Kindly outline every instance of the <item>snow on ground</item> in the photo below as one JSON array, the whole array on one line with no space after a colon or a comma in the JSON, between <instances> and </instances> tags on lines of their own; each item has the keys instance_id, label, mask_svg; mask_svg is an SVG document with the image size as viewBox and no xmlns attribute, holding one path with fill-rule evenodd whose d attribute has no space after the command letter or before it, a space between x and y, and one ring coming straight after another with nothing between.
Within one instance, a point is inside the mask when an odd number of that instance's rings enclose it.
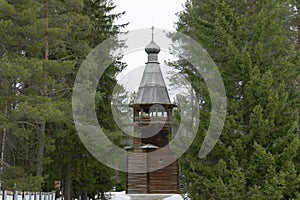
<instances>
[{"instance_id":1,"label":"snow on ground","mask_svg":"<svg viewBox=\"0 0 300 200\"><path fill-rule=\"evenodd\" d=\"M176 195L172 195L171 197L164 198L164 200L183 200L182 196L177 194Z\"/></svg>"},{"instance_id":2,"label":"snow on ground","mask_svg":"<svg viewBox=\"0 0 300 200\"><path fill-rule=\"evenodd\" d=\"M112 198L110 199L115 200L130 200L130 197L125 194L125 191L121 192L111 192L111 196Z\"/></svg>"},{"instance_id":3,"label":"snow on ground","mask_svg":"<svg viewBox=\"0 0 300 200\"><path fill-rule=\"evenodd\" d=\"M130 196L126 194L125 194L124 190L123 192L111 192L110 194L111 200L131 200ZM165 195L170 197L163 198L162 200L183 200L182 196L178 194L175 194L170 196L170 195L171 194L165 194ZM154 197L158 195L152 194L154 195L149 194L150 195L144 195L147 196L147 199L151 199L151 195L152 196ZM146 199L142 197L142 196L141 194L141 200ZM137 195L134 199L137 199L139 198L135 198L137 197ZM158 198L154 198L152 199L156 199ZM136 195L131 195L134 196ZM163 193L162 195L164 195ZM138 196L140 196L139 194Z\"/></svg>"}]
</instances>

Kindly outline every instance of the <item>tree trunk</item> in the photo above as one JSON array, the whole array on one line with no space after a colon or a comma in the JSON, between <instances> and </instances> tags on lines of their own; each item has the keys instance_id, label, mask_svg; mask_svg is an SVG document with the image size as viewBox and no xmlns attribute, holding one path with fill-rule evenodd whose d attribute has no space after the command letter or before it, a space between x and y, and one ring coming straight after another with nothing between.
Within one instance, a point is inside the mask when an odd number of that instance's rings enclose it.
<instances>
[{"instance_id":1,"label":"tree trunk","mask_svg":"<svg viewBox=\"0 0 300 200\"><path fill-rule=\"evenodd\" d=\"M87 196L88 198L87 190L85 187L82 192L81 199L82 200L87 200L88 199Z\"/></svg>"},{"instance_id":2,"label":"tree trunk","mask_svg":"<svg viewBox=\"0 0 300 200\"><path fill-rule=\"evenodd\" d=\"M6 128L4 128L3 131L2 139L1 152L1 161L4 162L4 157L5 149L6 135ZM0 173L2 174L3 170L3 165L1 165L0 171L1 169Z\"/></svg>"},{"instance_id":3,"label":"tree trunk","mask_svg":"<svg viewBox=\"0 0 300 200\"><path fill-rule=\"evenodd\" d=\"M72 188L71 173L71 169L70 164L68 164L66 172L65 181L65 182L64 186L65 190L64 194L65 200L71 200L72 198Z\"/></svg>"},{"instance_id":4,"label":"tree trunk","mask_svg":"<svg viewBox=\"0 0 300 200\"><path fill-rule=\"evenodd\" d=\"M299 10L300 6L297 5L298 13L298 31L297 29L298 33L298 47L297 47L299 51L300 47L300 17ZM300 85L300 77L298 80L298 84Z\"/></svg>"},{"instance_id":5,"label":"tree trunk","mask_svg":"<svg viewBox=\"0 0 300 200\"><path fill-rule=\"evenodd\" d=\"M101 200L105 200L105 195L104 191L101 191Z\"/></svg>"},{"instance_id":6,"label":"tree trunk","mask_svg":"<svg viewBox=\"0 0 300 200\"><path fill-rule=\"evenodd\" d=\"M38 146L37 163L37 170L36 172L37 176L42 176L43 168L43 163L44 149L44 145L45 129L45 122L42 122L40 125L40 129L38 133Z\"/></svg>"},{"instance_id":7,"label":"tree trunk","mask_svg":"<svg viewBox=\"0 0 300 200\"><path fill-rule=\"evenodd\" d=\"M46 28L45 43L45 60L48 60L49 58L49 49L48 34L48 25L49 9L49 0L46 0L45 9L45 14L46 24Z\"/></svg>"},{"instance_id":8,"label":"tree trunk","mask_svg":"<svg viewBox=\"0 0 300 200\"><path fill-rule=\"evenodd\" d=\"M2 140L1 149L1 161L4 162L5 149L6 139L6 131L7 131L5 127L3 130ZM2 163L0 170L0 174L2 177L3 169L3 165ZM5 115L4 114L5 118L7 114L7 106L6 106L4 111Z\"/></svg>"},{"instance_id":9,"label":"tree trunk","mask_svg":"<svg viewBox=\"0 0 300 200\"><path fill-rule=\"evenodd\" d=\"M44 147L45 128L45 122L42 122L40 125L40 131L38 135L38 146L37 165L37 176L42 176L43 165ZM49 0L46 0L45 5L45 11L46 27L45 46L45 60L48 60L49 54L48 37L47 33L48 25L49 5ZM46 89L47 85L44 85L43 87L45 91Z\"/></svg>"},{"instance_id":10,"label":"tree trunk","mask_svg":"<svg viewBox=\"0 0 300 200\"><path fill-rule=\"evenodd\" d=\"M298 18L298 50L300 47L300 16L298 16L299 20ZM299 9L299 8L298 7L298 9ZM298 12L299 12L299 11L298 10Z\"/></svg>"}]
</instances>

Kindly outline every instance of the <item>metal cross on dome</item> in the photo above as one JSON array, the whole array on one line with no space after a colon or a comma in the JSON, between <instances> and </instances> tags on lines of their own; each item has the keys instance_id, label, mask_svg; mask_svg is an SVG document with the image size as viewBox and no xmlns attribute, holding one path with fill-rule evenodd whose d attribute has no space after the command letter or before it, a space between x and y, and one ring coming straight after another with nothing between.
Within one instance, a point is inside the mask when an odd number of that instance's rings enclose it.
<instances>
[{"instance_id":1,"label":"metal cross on dome","mask_svg":"<svg viewBox=\"0 0 300 200\"><path fill-rule=\"evenodd\" d=\"M154 39L154 26L152 26L151 30L152 28L152 42Z\"/></svg>"}]
</instances>

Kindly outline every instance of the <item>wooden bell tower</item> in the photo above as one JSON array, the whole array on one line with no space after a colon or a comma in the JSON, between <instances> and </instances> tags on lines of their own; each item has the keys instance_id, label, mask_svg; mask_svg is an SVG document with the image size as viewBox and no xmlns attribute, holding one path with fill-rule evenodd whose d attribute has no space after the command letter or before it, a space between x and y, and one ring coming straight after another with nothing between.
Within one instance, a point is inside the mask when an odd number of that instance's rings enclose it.
<instances>
[{"instance_id":1,"label":"wooden bell tower","mask_svg":"<svg viewBox=\"0 0 300 200\"><path fill-rule=\"evenodd\" d=\"M126 175L126 194L175 194L178 192L179 178L178 172L179 170L175 155L168 146L170 138L172 134L173 125L172 120L172 109L177 106L171 103L158 61L158 55L160 51L160 47L153 41L153 28L152 30L152 40L145 50L148 55L148 59L138 91L137 96L132 106L133 108L133 121L135 136L133 140L133 146L127 148L126 150L138 154L134 155L129 155L127 158L127 168L129 172ZM154 171L150 169L159 169ZM147 172L138 172L142 170ZM167 165L164 163L170 163Z\"/></svg>"}]
</instances>

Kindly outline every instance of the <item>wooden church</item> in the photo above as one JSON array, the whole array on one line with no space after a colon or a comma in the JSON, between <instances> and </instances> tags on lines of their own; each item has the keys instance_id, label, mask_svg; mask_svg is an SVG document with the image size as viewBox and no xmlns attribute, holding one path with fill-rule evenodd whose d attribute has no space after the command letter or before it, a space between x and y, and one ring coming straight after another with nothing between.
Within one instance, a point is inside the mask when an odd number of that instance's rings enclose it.
<instances>
[{"instance_id":1,"label":"wooden church","mask_svg":"<svg viewBox=\"0 0 300 200\"><path fill-rule=\"evenodd\" d=\"M127 148L126 150L137 154L129 154L126 161L127 170L126 179L126 194L174 194L178 193L179 177L179 170L175 155L168 146L169 141L172 136L173 123L172 122L172 109L177 106L171 103L164 79L163 78L158 59L158 55L160 51L160 47L153 41L153 31L152 33L152 40L149 45L146 46L145 50L148 55L148 59L136 97L132 106L133 108L133 121L135 137L134 137L132 146ZM159 169L154 171L153 169Z\"/></svg>"}]
</instances>

